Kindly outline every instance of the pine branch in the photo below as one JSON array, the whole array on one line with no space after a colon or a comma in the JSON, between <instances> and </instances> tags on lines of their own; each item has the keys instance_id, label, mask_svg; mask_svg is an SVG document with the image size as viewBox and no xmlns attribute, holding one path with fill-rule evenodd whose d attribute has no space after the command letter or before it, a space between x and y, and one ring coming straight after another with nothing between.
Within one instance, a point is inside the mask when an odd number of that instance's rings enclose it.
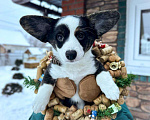
<instances>
[{"instance_id":1,"label":"pine branch","mask_svg":"<svg viewBox=\"0 0 150 120\"><path fill-rule=\"evenodd\" d=\"M116 83L118 87L122 87L123 88L131 85L132 82L134 78L138 77L137 76L132 74L128 74L128 77L126 78L122 78L120 77L116 79Z\"/></svg>"},{"instance_id":2,"label":"pine branch","mask_svg":"<svg viewBox=\"0 0 150 120\"><path fill-rule=\"evenodd\" d=\"M25 87L33 89L38 89L40 85L40 81L36 82L35 83L34 79L31 79L28 75L28 79L27 77L23 78L25 79L23 83Z\"/></svg>"},{"instance_id":3,"label":"pine branch","mask_svg":"<svg viewBox=\"0 0 150 120\"><path fill-rule=\"evenodd\" d=\"M113 113L112 115L113 111L114 113L113 107L109 106L111 107L109 107L105 110L100 110L99 108L98 113L97 115L99 119L106 117L112 118ZM119 111L123 108L117 103L114 103L114 104L118 111Z\"/></svg>"},{"instance_id":4,"label":"pine branch","mask_svg":"<svg viewBox=\"0 0 150 120\"><path fill-rule=\"evenodd\" d=\"M59 116L61 113L57 110L52 109L54 110L54 116Z\"/></svg>"},{"instance_id":5,"label":"pine branch","mask_svg":"<svg viewBox=\"0 0 150 120\"><path fill-rule=\"evenodd\" d=\"M101 111L102 110L98 110L98 116L97 114L98 118L102 118L107 117L112 118L112 114L110 113L113 113L113 109L111 108L106 108L108 109Z\"/></svg>"}]
</instances>

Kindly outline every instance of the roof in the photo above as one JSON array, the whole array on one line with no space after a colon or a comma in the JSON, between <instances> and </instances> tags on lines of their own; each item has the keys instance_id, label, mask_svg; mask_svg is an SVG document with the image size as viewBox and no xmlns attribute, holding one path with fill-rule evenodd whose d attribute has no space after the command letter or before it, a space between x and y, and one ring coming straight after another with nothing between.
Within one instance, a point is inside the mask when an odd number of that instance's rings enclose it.
<instances>
[{"instance_id":1,"label":"roof","mask_svg":"<svg viewBox=\"0 0 150 120\"><path fill-rule=\"evenodd\" d=\"M6 49L6 47L4 45L0 44L0 46Z\"/></svg>"},{"instance_id":2,"label":"roof","mask_svg":"<svg viewBox=\"0 0 150 120\"><path fill-rule=\"evenodd\" d=\"M62 7L62 0L42 0L48 3L52 4L58 7Z\"/></svg>"},{"instance_id":3,"label":"roof","mask_svg":"<svg viewBox=\"0 0 150 120\"><path fill-rule=\"evenodd\" d=\"M27 41L23 35L20 31L13 31L0 29L0 44L14 45L21 46L30 46L30 45Z\"/></svg>"},{"instance_id":4,"label":"roof","mask_svg":"<svg viewBox=\"0 0 150 120\"><path fill-rule=\"evenodd\" d=\"M61 16L62 8L61 9L62 3L62 1L60 0L12 0L13 2L27 7L37 10L42 12L44 16L48 16L48 14L52 14L57 16ZM54 9L52 8L55 7Z\"/></svg>"},{"instance_id":5,"label":"roof","mask_svg":"<svg viewBox=\"0 0 150 120\"><path fill-rule=\"evenodd\" d=\"M48 49L35 47L31 47L29 48L24 52L27 53L31 53L33 55L40 55L46 53L46 50Z\"/></svg>"}]
</instances>

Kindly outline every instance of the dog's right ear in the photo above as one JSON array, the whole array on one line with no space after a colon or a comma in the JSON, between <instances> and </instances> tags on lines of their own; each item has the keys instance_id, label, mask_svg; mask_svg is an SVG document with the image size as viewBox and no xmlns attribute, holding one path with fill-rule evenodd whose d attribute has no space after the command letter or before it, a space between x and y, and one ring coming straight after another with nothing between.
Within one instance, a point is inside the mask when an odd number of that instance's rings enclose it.
<instances>
[{"instance_id":1,"label":"dog's right ear","mask_svg":"<svg viewBox=\"0 0 150 120\"><path fill-rule=\"evenodd\" d=\"M114 26L118 21L120 17L120 13L117 11L112 11L109 10L105 11L99 11L99 12L88 15L87 16L87 17L92 25L92 27L93 25L96 31L97 31L97 35L100 36L101 36L105 33L109 31L110 29L114 27Z\"/></svg>"},{"instance_id":2,"label":"dog's right ear","mask_svg":"<svg viewBox=\"0 0 150 120\"><path fill-rule=\"evenodd\" d=\"M30 34L38 39L42 42L51 42L47 40L49 39L47 38L51 39L54 28L55 24L57 23L58 19L54 19L42 16L38 16L28 15L29 16L24 16L20 19L20 23L21 25L24 29L26 31Z\"/></svg>"}]
</instances>

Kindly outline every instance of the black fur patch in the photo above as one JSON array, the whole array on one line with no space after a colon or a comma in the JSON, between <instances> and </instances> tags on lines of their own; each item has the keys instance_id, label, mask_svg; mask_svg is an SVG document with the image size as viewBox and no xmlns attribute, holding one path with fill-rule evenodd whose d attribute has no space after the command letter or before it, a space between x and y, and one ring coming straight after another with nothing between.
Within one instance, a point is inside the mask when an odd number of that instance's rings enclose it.
<instances>
[{"instance_id":1,"label":"black fur patch","mask_svg":"<svg viewBox=\"0 0 150 120\"><path fill-rule=\"evenodd\" d=\"M105 71L106 71L106 70L102 64L97 60L95 59L97 58L94 58L95 64L95 66L97 70L95 73L96 77L100 72Z\"/></svg>"},{"instance_id":2,"label":"black fur patch","mask_svg":"<svg viewBox=\"0 0 150 120\"><path fill-rule=\"evenodd\" d=\"M70 98L65 98L64 100L60 100L63 105L69 107L73 106L71 105L77 106L77 103L72 101Z\"/></svg>"},{"instance_id":3,"label":"black fur patch","mask_svg":"<svg viewBox=\"0 0 150 120\"><path fill-rule=\"evenodd\" d=\"M29 16L24 16L20 19L20 23L23 28L30 34L38 39L42 42L49 42L53 45L55 44L52 37L53 37L53 33L52 35L54 28L54 27L58 20L56 19L49 18L47 17L41 16L27 15Z\"/></svg>"},{"instance_id":4,"label":"black fur patch","mask_svg":"<svg viewBox=\"0 0 150 120\"><path fill-rule=\"evenodd\" d=\"M89 22L91 22L85 17L81 17L79 18L80 20L79 25L76 30L75 33L74 33L80 44L82 45L84 52L88 51L91 47L94 41L97 37L96 30L92 28L92 25L91 27ZM79 39L81 38L77 36L80 36L81 32L83 34L84 38L83 39Z\"/></svg>"},{"instance_id":5,"label":"black fur patch","mask_svg":"<svg viewBox=\"0 0 150 120\"><path fill-rule=\"evenodd\" d=\"M58 48L61 48L68 38L70 34L70 31L66 25L62 24L62 25L57 26L55 30L54 31L54 38L57 44ZM59 34L63 35L64 38L63 41L59 41L57 38L57 35Z\"/></svg>"},{"instance_id":6,"label":"black fur patch","mask_svg":"<svg viewBox=\"0 0 150 120\"><path fill-rule=\"evenodd\" d=\"M57 80L52 78L52 77L49 73L49 71L51 67L51 63L50 63L45 72L44 77L42 81L42 84L45 84L43 83L54 85L57 81Z\"/></svg>"},{"instance_id":7,"label":"black fur patch","mask_svg":"<svg viewBox=\"0 0 150 120\"><path fill-rule=\"evenodd\" d=\"M120 13L117 11L112 11L108 10L106 11L102 11L92 14L86 17L89 19L90 23L95 29L97 31L97 35L100 36L101 36L105 33L109 31L110 29L114 27L114 26L118 21L120 17Z\"/></svg>"},{"instance_id":8,"label":"black fur patch","mask_svg":"<svg viewBox=\"0 0 150 120\"><path fill-rule=\"evenodd\" d=\"M65 98L64 100L60 100L63 105L69 107L71 107L73 105L77 107L77 105L78 103L73 101L69 98ZM84 101L85 105L93 105L95 103L91 102L88 102Z\"/></svg>"},{"instance_id":9,"label":"black fur patch","mask_svg":"<svg viewBox=\"0 0 150 120\"><path fill-rule=\"evenodd\" d=\"M89 28L91 27L87 27L83 28L85 27L81 28L83 27L78 27L75 32L75 35L81 45L82 45L84 52L88 51L91 47L94 42L95 38L96 40L96 35L94 29ZM80 36L81 32L84 36L84 38L80 40L78 36Z\"/></svg>"}]
</instances>

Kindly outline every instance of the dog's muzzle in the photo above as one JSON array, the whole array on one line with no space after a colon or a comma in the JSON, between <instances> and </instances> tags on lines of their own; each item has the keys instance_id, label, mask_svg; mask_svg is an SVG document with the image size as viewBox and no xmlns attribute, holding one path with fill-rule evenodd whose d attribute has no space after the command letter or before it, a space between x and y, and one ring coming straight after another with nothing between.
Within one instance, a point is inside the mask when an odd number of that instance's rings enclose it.
<instances>
[{"instance_id":1,"label":"dog's muzzle","mask_svg":"<svg viewBox=\"0 0 150 120\"><path fill-rule=\"evenodd\" d=\"M78 53L74 50L69 50L67 51L66 52L66 58L69 60L74 60L76 58L77 54Z\"/></svg>"}]
</instances>

